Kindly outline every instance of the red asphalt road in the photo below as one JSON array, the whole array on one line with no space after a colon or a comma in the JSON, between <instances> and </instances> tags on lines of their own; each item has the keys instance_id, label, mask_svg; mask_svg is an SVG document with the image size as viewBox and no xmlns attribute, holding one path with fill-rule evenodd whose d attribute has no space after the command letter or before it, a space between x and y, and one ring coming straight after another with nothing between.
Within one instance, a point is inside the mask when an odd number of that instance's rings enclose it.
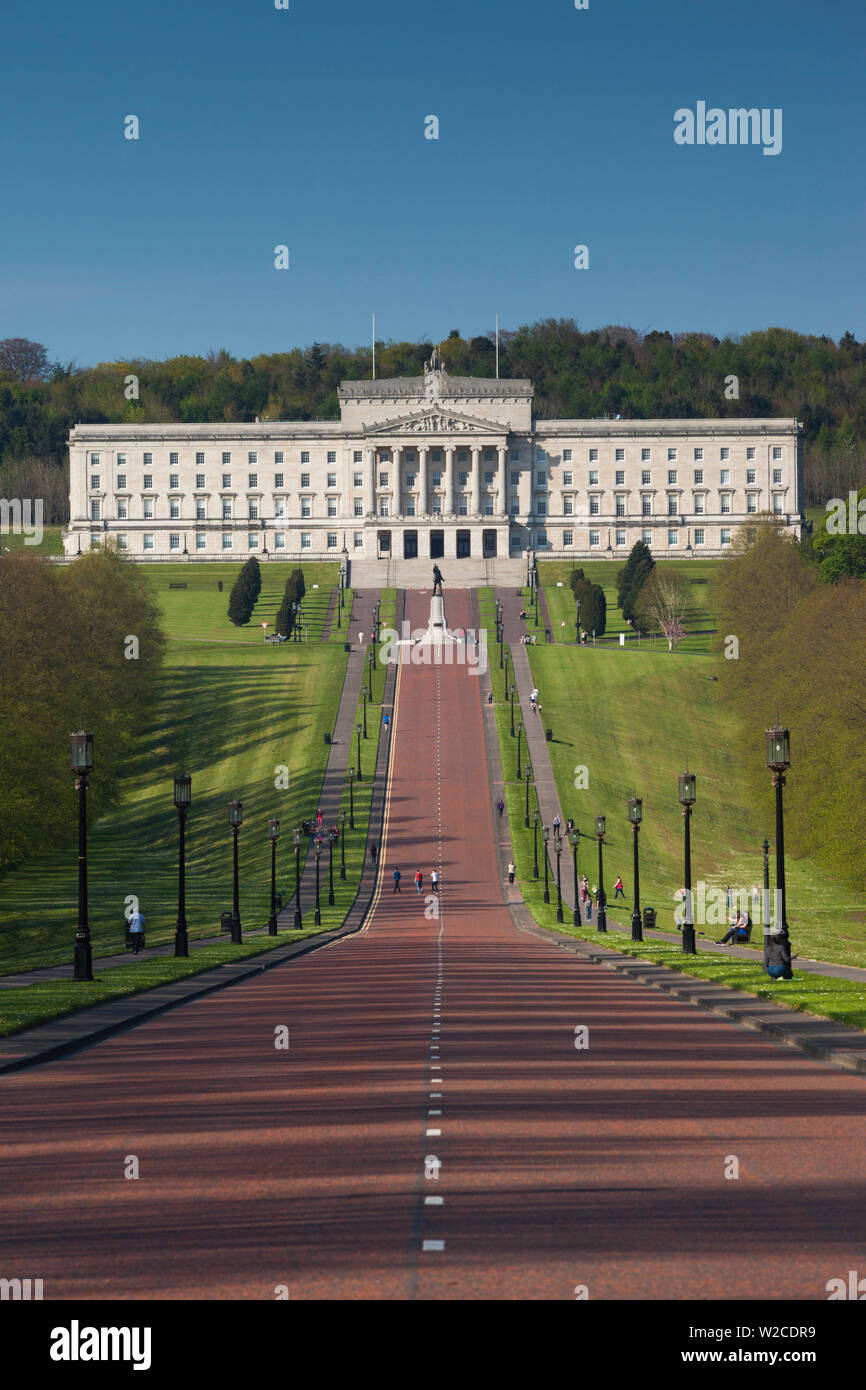
<instances>
[{"instance_id":1,"label":"red asphalt road","mask_svg":"<svg viewBox=\"0 0 866 1390\"><path fill-rule=\"evenodd\" d=\"M292 1299L572 1299L579 1284L595 1299L725 1298L826 1299L826 1280L866 1269L866 1084L516 931L501 901L477 678L464 666L405 666L400 670L381 896L364 932L70 1057L0 1081L0 1277L43 1278L45 1298L270 1298L285 1284ZM413 875L438 865L442 874L441 917L414 891ZM469 624L467 595L445 597L451 627ZM410 595L407 615L413 627L426 625L428 596ZM573 1046L578 1025L589 1027L589 1050ZM278 1026L290 1029L290 1049L275 1050ZM425 1177L425 1157L439 1159L438 1178ZM391 891L394 865L403 873L400 896ZM732 1155L740 1163L738 1179L724 1177ZM141 1176L123 1177L134 1154Z\"/></svg>"}]
</instances>

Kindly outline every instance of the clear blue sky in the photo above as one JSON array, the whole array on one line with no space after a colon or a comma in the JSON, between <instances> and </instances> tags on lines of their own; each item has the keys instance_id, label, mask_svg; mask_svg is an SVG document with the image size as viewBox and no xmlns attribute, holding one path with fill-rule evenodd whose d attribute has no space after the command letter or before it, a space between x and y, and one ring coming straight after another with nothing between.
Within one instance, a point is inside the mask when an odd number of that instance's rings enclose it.
<instances>
[{"instance_id":1,"label":"clear blue sky","mask_svg":"<svg viewBox=\"0 0 866 1390\"><path fill-rule=\"evenodd\" d=\"M622 322L638 328L701 329L724 336L780 324L806 332L866 336L863 146L866 129L866 4L859 0L596 0L583 12L570 0L295 0L282 12L269 0L92 1L81 6L49 1L6 9L0 55L0 173L4 195L0 237L0 337L24 335L45 342L51 358L86 365L125 356L162 357L223 347L239 357L318 341L365 342L375 309L378 338L438 339L455 327L467 336L539 318L573 316L584 328ZM775 158L754 147L676 146L674 111L697 103L783 109L783 149ZM140 141L122 138L127 114L140 116ZM273 269L273 247L290 247L291 269ZM573 247L590 247L590 270L573 269ZM424 139L424 117L439 116L440 140Z\"/></svg>"}]
</instances>

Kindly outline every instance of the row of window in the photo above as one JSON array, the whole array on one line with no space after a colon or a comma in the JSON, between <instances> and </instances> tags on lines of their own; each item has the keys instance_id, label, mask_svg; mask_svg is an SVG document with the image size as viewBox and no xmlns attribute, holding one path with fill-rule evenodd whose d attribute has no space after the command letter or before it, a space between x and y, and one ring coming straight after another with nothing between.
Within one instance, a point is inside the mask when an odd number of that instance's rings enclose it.
<instances>
[{"instance_id":1,"label":"row of window","mask_svg":"<svg viewBox=\"0 0 866 1390\"><path fill-rule=\"evenodd\" d=\"M677 548L681 543L681 534L679 530L671 529L667 531L667 544L669 548ZM691 533L694 546L703 547L706 543L704 528L697 528ZM589 530L589 548L601 548L601 538L599 530ZM658 533L648 530L643 530L641 538L643 543L650 546L659 539ZM625 530L617 530L615 534L615 547L622 548L631 543L627 539ZM535 548L543 548L548 545L547 532L537 531L534 538ZM731 529L721 527L720 534L720 546L729 546L731 542ZM574 533L570 530L564 530L562 544L565 549L574 546Z\"/></svg>"}]
</instances>

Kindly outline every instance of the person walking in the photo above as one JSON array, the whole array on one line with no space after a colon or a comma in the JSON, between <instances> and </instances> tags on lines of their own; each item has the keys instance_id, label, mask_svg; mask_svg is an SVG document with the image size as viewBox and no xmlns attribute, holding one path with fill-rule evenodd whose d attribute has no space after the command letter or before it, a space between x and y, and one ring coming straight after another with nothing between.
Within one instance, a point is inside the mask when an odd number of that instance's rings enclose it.
<instances>
[{"instance_id":1,"label":"person walking","mask_svg":"<svg viewBox=\"0 0 866 1390\"><path fill-rule=\"evenodd\" d=\"M621 876L618 876L615 883L615 899L621 895L625 900L625 895Z\"/></svg>"},{"instance_id":2,"label":"person walking","mask_svg":"<svg viewBox=\"0 0 866 1390\"><path fill-rule=\"evenodd\" d=\"M138 954L144 942L144 937L145 919L139 908L138 908L130 915L128 928L132 941L133 954Z\"/></svg>"},{"instance_id":3,"label":"person walking","mask_svg":"<svg viewBox=\"0 0 866 1390\"><path fill-rule=\"evenodd\" d=\"M584 903L586 922L591 924L592 918L592 899L588 892L584 899Z\"/></svg>"},{"instance_id":4,"label":"person walking","mask_svg":"<svg viewBox=\"0 0 866 1390\"><path fill-rule=\"evenodd\" d=\"M417 891L419 895L422 893L422 883L423 881L422 872L418 869L415 876L415 880Z\"/></svg>"},{"instance_id":5,"label":"person walking","mask_svg":"<svg viewBox=\"0 0 866 1390\"><path fill-rule=\"evenodd\" d=\"M439 876L438 871L434 868L431 873L431 884L432 892L438 894L439 888Z\"/></svg>"},{"instance_id":6,"label":"person walking","mask_svg":"<svg viewBox=\"0 0 866 1390\"><path fill-rule=\"evenodd\" d=\"M323 824L323 814L321 808L318 808L316 815L316 825L318 830L321 831Z\"/></svg>"},{"instance_id":7,"label":"person walking","mask_svg":"<svg viewBox=\"0 0 866 1390\"><path fill-rule=\"evenodd\" d=\"M586 875L584 875L581 881L581 895L584 905L586 905L589 895L588 880Z\"/></svg>"},{"instance_id":8,"label":"person walking","mask_svg":"<svg viewBox=\"0 0 866 1390\"><path fill-rule=\"evenodd\" d=\"M505 804L501 796L497 802L497 809L499 818L502 818L505 808Z\"/></svg>"},{"instance_id":9,"label":"person walking","mask_svg":"<svg viewBox=\"0 0 866 1390\"><path fill-rule=\"evenodd\" d=\"M377 859L378 850L375 842L371 842L369 846L369 853L372 866L375 866Z\"/></svg>"},{"instance_id":10,"label":"person walking","mask_svg":"<svg viewBox=\"0 0 866 1390\"><path fill-rule=\"evenodd\" d=\"M397 893L401 892L400 886L401 872L398 868L395 868L393 872L394 887L392 892Z\"/></svg>"},{"instance_id":11,"label":"person walking","mask_svg":"<svg viewBox=\"0 0 866 1390\"><path fill-rule=\"evenodd\" d=\"M515 873L516 871L514 861L509 862L507 871L509 884L513 884L515 879Z\"/></svg>"},{"instance_id":12,"label":"person walking","mask_svg":"<svg viewBox=\"0 0 866 1390\"><path fill-rule=\"evenodd\" d=\"M561 819L558 811L553 822L553 826L554 834L558 833L560 829L561 823Z\"/></svg>"}]
</instances>

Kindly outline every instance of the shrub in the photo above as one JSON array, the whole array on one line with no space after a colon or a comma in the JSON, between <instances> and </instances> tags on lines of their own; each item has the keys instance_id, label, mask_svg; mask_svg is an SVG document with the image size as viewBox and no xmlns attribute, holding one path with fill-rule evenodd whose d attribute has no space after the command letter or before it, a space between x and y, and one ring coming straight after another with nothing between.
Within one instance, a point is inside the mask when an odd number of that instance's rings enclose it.
<instances>
[{"instance_id":1,"label":"shrub","mask_svg":"<svg viewBox=\"0 0 866 1390\"><path fill-rule=\"evenodd\" d=\"M597 635L603 635L606 629L606 600L603 589L597 585L589 585L587 590L581 599L581 613L580 617L581 625L587 632Z\"/></svg>"}]
</instances>

